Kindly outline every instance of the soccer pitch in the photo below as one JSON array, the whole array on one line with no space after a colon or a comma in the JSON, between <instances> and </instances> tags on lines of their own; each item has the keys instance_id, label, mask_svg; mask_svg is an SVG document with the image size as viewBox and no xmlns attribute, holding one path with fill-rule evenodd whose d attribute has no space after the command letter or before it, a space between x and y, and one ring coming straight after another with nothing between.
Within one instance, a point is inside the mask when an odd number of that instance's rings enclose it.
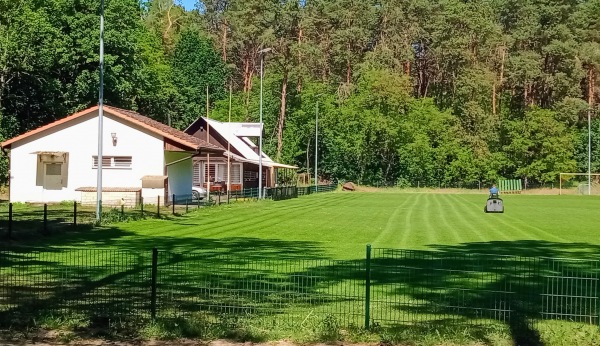
<instances>
[{"instance_id":1,"label":"soccer pitch","mask_svg":"<svg viewBox=\"0 0 600 346\"><path fill-rule=\"evenodd\" d=\"M212 251L255 248L260 251L311 256L334 259L364 259L365 247L369 243L374 247L387 248L494 253L511 255L590 258L600 251L600 239L597 234L600 223L600 197L585 196L504 195L505 214L487 214L483 212L487 194L408 193L385 190L380 192L339 192L311 195L292 200L242 203L203 209L185 216L161 220L152 219L127 223L119 223L107 228L76 234L67 234L50 239L52 245L58 246L115 247L121 249L145 250L155 247L165 250L201 251L205 249Z\"/></svg>"}]
</instances>

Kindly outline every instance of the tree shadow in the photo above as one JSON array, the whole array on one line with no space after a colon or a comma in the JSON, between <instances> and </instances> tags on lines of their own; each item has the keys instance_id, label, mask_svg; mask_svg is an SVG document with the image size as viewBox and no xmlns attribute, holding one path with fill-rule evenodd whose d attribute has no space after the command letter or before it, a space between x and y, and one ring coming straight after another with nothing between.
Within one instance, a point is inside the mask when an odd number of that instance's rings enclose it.
<instances>
[{"instance_id":1,"label":"tree shadow","mask_svg":"<svg viewBox=\"0 0 600 346\"><path fill-rule=\"evenodd\" d=\"M422 322L424 318L428 323L449 320L471 324L489 321L507 322L516 345L541 345L540 336L536 329L536 324L544 320L552 319L593 324L598 324L597 303L600 266L596 258L600 251L600 247L584 243L556 243L544 241L523 240L519 241L467 243L454 246L444 245L432 246L433 251L415 251L384 249L373 249L372 276L374 304L386 307L373 312L373 319L378 323L398 326L404 323Z\"/></svg>"},{"instance_id":2,"label":"tree shadow","mask_svg":"<svg viewBox=\"0 0 600 346\"><path fill-rule=\"evenodd\" d=\"M3 313L2 324L14 324L14 316L36 316L41 311L68 311L92 317L149 318L152 308L152 247L158 248L156 272L156 309L158 317L209 316L213 320L229 316L294 320L295 327L309 319L334 315L345 325L361 325L366 316L366 259L343 261L332 259L318 242L272 240L244 237L213 239L174 237L130 237L131 233L115 228L105 228L88 232L76 232L56 243L0 249L0 308ZM550 319L598 324L599 266L595 259L600 253L600 246L583 243L558 243L543 241L523 240L519 241L466 243L455 245L435 245L428 251L389 249L373 249L370 265L370 320L373 325L396 330L410 326L468 324L485 327L491 321L507 323L516 345L542 345L535 323Z\"/></svg>"},{"instance_id":3,"label":"tree shadow","mask_svg":"<svg viewBox=\"0 0 600 346\"><path fill-rule=\"evenodd\" d=\"M152 306L152 247L159 247L156 271L157 304L159 313L182 316L191 313L205 310L207 300L214 303L208 310L219 313L224 309L229 313L237 311L270 313L276 304L284 304L304 283L296 278L286 277L294 266L289 263L301 261L314 264L327 258L318 244L311 242L293 242L252 238L207 239L172 237L157 237L150 239L126 237L129 233L116 228L106 228L90 232L76 232L69 235L69 241L61 241L59 247L48 244L24 247L14 246L0 248L0 308L3 325L13 325L20 319L27 321L44 313L54 314L66 311L96 317L149 317Z\"/></svg>"}]
</instances>

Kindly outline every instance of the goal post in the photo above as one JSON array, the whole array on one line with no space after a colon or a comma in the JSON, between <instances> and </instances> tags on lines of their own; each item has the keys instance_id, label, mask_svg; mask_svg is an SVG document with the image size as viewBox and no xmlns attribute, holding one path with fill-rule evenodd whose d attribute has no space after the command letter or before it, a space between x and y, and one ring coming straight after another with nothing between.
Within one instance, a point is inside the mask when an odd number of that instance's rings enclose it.
<instances>
[{"instance_id":1,"label":"goal post","mask_svg":"<svg viewBox=\"0 0 600 346\"><path fill-rule=\"evenodd\" d=\"M573 190L573 188L577 188L577 193L586 195L589 194L597 194L600 190L600 173L570 173L566 172L564 173L559 173L559 195L561 195L568 190ZM590 188L588 181L588 176L590 176L592 183Z\"/></svg>"}]
</instances>

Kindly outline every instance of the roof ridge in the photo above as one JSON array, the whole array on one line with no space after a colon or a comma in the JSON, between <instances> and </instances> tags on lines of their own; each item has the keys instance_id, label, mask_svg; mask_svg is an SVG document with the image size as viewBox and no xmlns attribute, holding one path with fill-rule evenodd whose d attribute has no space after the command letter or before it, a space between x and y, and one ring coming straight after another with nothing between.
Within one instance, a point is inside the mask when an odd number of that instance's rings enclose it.
<instances>
[{"instance_id":1,"label":"roof ridge","mask_svg":"<svg viewBox=\"0 0 600 346\"><path fill-rule=\"evenodd\" d=\"M181 131L135 111L128 110L113 106L105 105L104 108L112 115L142 127L166 138L174 141L196 150L202 148L222 151L223 149L215 145ZM14 143L31 136L40 133L98 110L100 106L96 105L70 115L58 120L29 131L0 143L0 147L4 148L9 146Z\"/></svg>"}]
</instances>

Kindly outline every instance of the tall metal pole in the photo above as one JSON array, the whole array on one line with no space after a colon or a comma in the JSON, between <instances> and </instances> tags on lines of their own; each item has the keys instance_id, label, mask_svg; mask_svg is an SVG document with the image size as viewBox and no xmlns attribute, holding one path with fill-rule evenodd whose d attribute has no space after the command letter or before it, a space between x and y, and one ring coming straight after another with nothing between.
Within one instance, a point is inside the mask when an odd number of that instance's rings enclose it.
<instances>
[{"instance_id":1,"label":"tall metal pole","mask_svg":"<svg viewBox=\"0 0 600 346\"><path fill-rule=\"evenodd\" d=\"M206 120L207 129L206 127L207 137L207 143L211 144L210 143L210 139L209 132L210 128L209 119L209 88L207 84L206 91L206 116L207 122ZM207 201L211 202L210 201L211 184L210 179L210 153L207 153L207 178L208 176L207 183ZM216 173L216 166L215 168L215 175Z\"/></svg>"},{"instance_id":2,"label":"tall metal pole","mask_svg":"<svg viewBox=\"0 0 600 346\"><path fill-rule=\"evenodd\" d=\"M230 170L231 164L230 159L231 161L230 141L228 141L228 146L227 167L227 187L228 197L231 187L231 179ZM231 119L232 99L232 85L230 81L229 92L229 107L228 118L228 122L231 123Z\"/></svg>"},{"instance_id":3,"label":"tall metal pole","mask_svg":"<svg viewBox=\"0 0 600 346\"><path fill-rule=\"evenodd\" d=\"M104 0L101 0L100 17L100 51L99 55L100 63L100 72L99 95L99 106L98 129L98 153L97 157L98 161L97 170L97 194L96 217L97 221L101 221L102 207L102 178L103 156L102 152L103 148L103 101L104 67L104 47L103 43L104 23Z\"/></svg>"},{"instance_id":4,"label":"tall metal pole","mask_svg":"<svg viewBox=\"0 0 600 346\"><path fill-rule=\"evenodd\" d=\"M259 122L260 122L259 148L259 199L262 199L264 196L262 182L262 146L263 124L263 84L264 66L263 68L264 62L264 54L272 50L272 48L264 48L257 53L260 54L260 104L259 108L260 118Z\"/></svg>"},{"instance_id":5,"label":"tall metal pole","mask_svg":"<svg viewBox=\"0 0 600 346\"><path fill-rule=\"evenodd\" d=\"M315 165L314 169L315 175L315 192L318 192L318 108L319 102L317 99L316 104L316 108L315 129Z\"/></svg>"},{"instance_id":6,"label":"tall metal pole","mask_svg":"<svg viewBox=\"0 0 600 346\"><path fill-rule=\"evenodd\" d=\"M588 138L588 195L591 195L591 104L588 108Z\"/></svg>"},{"instance_id":7,"label":"tall metal pole","mask_svg":"<svg viewBox=\"0 0 600 346\"><path fill-rule=\"evenodd\" d=\"M263 60L264 60L263 56L264 52L260 52L260 92L259 113L260 118L259 122L260 126L259 145L259 184L258 199L262 199L263 196L262 191L262 144L263 122Z\"/></svg>"}]
</instances>

